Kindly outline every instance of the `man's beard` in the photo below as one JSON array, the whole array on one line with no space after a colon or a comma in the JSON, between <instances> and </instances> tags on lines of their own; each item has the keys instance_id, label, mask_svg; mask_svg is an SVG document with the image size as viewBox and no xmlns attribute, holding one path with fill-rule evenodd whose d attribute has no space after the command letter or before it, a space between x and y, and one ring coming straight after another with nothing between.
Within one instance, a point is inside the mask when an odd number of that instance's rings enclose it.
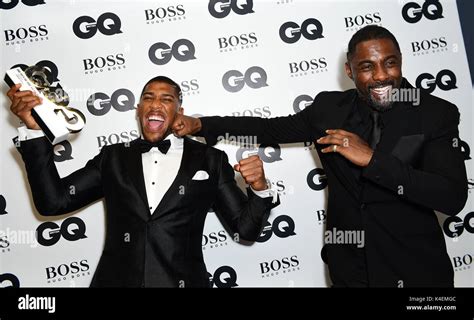
<instances>
[{"instance_id":1,"label":"man's beard","mask_svg":"<svg viewBox=\"0 0 474 320\"><path fill-rule=\"evenodd\" d=\"M395 85L393 80L378 83L368 86L368 91L367 89L368 95L366 100L369 106L375 110L381 112L385 112L391 109L393 106L394 101L391 98L392 94L392 90ZM379 89L389 86L388 88L382 90L382 97L379 96L380 99L376 99L371 92L373 89L378 91Z\"/></svg>"}]
</instances>

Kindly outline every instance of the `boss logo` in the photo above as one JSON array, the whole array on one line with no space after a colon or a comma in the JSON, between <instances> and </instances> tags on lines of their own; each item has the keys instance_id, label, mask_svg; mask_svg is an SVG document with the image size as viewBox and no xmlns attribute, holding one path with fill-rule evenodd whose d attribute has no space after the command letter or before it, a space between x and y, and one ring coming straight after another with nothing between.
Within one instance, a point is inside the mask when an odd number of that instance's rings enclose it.
<instances>
[{"instance_id":1,"label":"boss logo","mask_svg":"<svg viewBox=\"0 0 474 320\"><path fill-rule=\"evenodd\" d=\"M351 17L346 17L344 18L345 22L345 27L348 28L355 27L353 26L359 27L366 26L364 25L376 24L380 23L382 19L379 12L374 12L376 13L370 13L363 15L359 15Z\"/></svg>"},{"instance_id":2,"label":"boss logo","mask_svg":"<svg viewBox=\"0 0 474 320\"><path fill-rule=\"evenodd\" d=\"M225 89L229 92L235 93L243 89L245 85L253 89L257 89L268 86L267 81L267 75L264 69L258 66L253 66L243 73L237 70L230 70L225 73L222 78L222 84Z\"/></svg>"},{"instance_id":3,"label":"boss logo","mask_svg":"<svg viewBox=\"0 0 474 320\"><path fill-rule=\"evenodd\" d=\"M457 82L456 75L452 71L447 69L442 69L435 77L429 73L423 73L418 76L416 80L416 87L420 88L428 93L432 93L437 87L444 91L452 90L457 88L456 83Z\"/></svg>"},{"instance_id":4,"label":"boss logo","mask_svg":"<svg viewBox=\"0 0 474 320\"><path fill-rule=\"evenodd\" d=\"M210 0L208 5L208 9L211 15L216 18L225 18L232 11L239 15L243 15L253 13L253 0Z\"/></svg>"},{"instance_id":5,"label":"boss logo","mask_svg":"<svg viewBox=\"0 0 474 320\"><path fill-rule=\"evenodd\" d=\"M4 30L6 45L9 45L9 41L13 44L16 40L18 44L20 39L23 44L26 40L30 40L30 42L47 39L48 31L46 25L40 25L38 26L34 26L24 27L16 29L8 29Z\"/></svg>"},{"instance_id":6,"label":"boss logo","mask_svg":"<svg viewBox=\"0 0 474 320\"><path fill-rule=\"evenodd\" d=\"M92 115L98 116L102 116L108 113L112 107L117 111L122 112L130 111L135 109L135 98L133 94L129 89L121 88L112 93L112 95L110 96L102 92L98 92L93 94L88 98L87 103L87 108Z\"/></svg>"},{"instance_id":7,"label":"boss logo","mask_svg":"<svg viewBox=\"0 0 474 320\"><path fill-rule=\"evenodd\" d=\"M256 34L254 32L248 33L246 33L238 35L234 35L229 37L222 37L218 38L219 48L221 51L228 51L222 49L227 49L232 50L237 47L240 46L243 48L245 46L251 45L253 48L253 45L257 43L258 40Z\"/></svg>"},{"instance_id":8,"label":"boss logo","mask_svg":"<svg viewBox=\"0 0 474 320\"><path fill-rule=\"evenodd\" d=\"M282 24L279 30L280 38L286 43L292 44L297 42L302 36L309 40L315 40L320 38L324 38L323 34L323 27L321 23L317 19L313 18L309 18L303 22L300 27L297 23L290 21Z\"/></svg>"},{"instance_id":9,"label":"boss logo","mask_svg":"<svg viewBox=\"0 0 474 320\"><path fill-rule=\"evenodd\" d=\"M177 60L183 62L196 59L195 54L195 46L190 40L186 39L180 39L173 43L171 47L168 44L161 42L156 43L151 46L149 50L149 58L151 62L157 65L164 65L168 63L173 57Z\"/></svg>"},{"instance_id":10,"label":"boss logo","mask_svg":"<svg viewBox=\"0 0 474 320\"><path fill-rule=\"evenodd\" d=\"M86 228L85 224L83 220L77 217L70 217L62 222L61 226L59 226L54 222L46 222L41 224L36 230L36 234L38 243L44 246L51 246L55 244L60 240L61 236L69 241L75 241L86 238L87 238L86 234L85 236Z\"/></svg>"},{"instance_id":11,"label":"boss logo","mask_svg":"<svg viewBox=\"0 0 474 320\"><path fill-rule=\"evenodd\" d=\"M89 274L90 267L88 261L84 259L80 261L74 261L70 263L65 263L58 266L47 267L45 270L48 283L59 281L66 280L68 276L72 276L70 278L79 277L81 273L84 275Z\"/></svg>"},{"instance_id":12,"label":"boss logo","mask_svg":"<svg viewBox=\"0 0 474 320\"><path fill-rule=\"evenodd\" d=\"M417 53L430 50L434 50L444 48L448 47L447 46L447 42L445 37L441 37L437 38L433 38L429 40L415 41L411 43L413 53Z\"/></svg>"},{"instance_id":13,"label":"boss logo","mask_svg":"<svg viewBox=\"0 0 474 320\"><path fill-rule=\"evenodd\" d=\"M110 36L117 34L122 33L121 28L121 21L119 17L115 14L111 12L106 12L98 17L97 21L93 18L89 16L82 16L76 19L73 24L73 31L76 36L82 39L88 39L93 37L98 31L104 35Z\"/></svg>"},{"instance_id":14,"label":"boss logo","mask_svg":"<svg viewBox=\"0 0 474 320\"><path fill-rule=\"evenodd\" d=\"M294 100L293 105L293 109L295 113L297 113L303 110L307 107L311 105L313 101L313 99L311 96L307 95L300 95Z\"/></svg>"},{"instance_id":15,"label":"boss logo","mask_svg":"<svg viewBox=\"0 0 474 320\"><path fill-rule=\"evenodd\" d=\"M11 9L15 7L19 4L20 1L18 0L0 0L0 9L4 9L7 10ZM35 6L45 4L45 1L43 0L23 0L21 1L24 5L29 6Z\"/></svg>"},{"instance_id":16,"label":"boss logo","mask_svg":"<svg viewBox=\"0 0 474 320\"><path fill-rule=\"evenodd\" d=\"M171 21L173 17L174 20L184 18L186 11L185 13L184 5L180 4L175 6L174 5L166 7L160 7L156 9L147 9L143 12L145 12L145 17L147 24L157 22L162 21L167 18Z\"/></svg>"},{"instance_id":17,"label":"boss logo","mask_svg":"<svg viewBox=\"0 0 474 320\"><path fill-rule=\"evenodd\" d=\"M325 173L323 169L321 168L315 168L308 173L307 178L307 183L310 188L316 191L319 191L324 189L327 185L327 178Z\"/></svg>"},{"instance_id":18,"label":"boss logo","mask_svg":"<svg viewBox=\"0 0 474 320\"><path fill-rule=\"evenodd\" d=\"M465 230L469 233L474 233L474 212L470 212L465 215L464 220L457 216L451 216L446 219L443 224L443 228L444 232L448 237L452 238L459 237Z\"/></svg>"},{"instance_id":19,"label":"boss logo","mask_svg":"<svg viewBox=\"0 0 474 320\"><path fill-rule=\"evenodd\" d=\"M262 107L258 107L241 110L232 112L231 115L234 116L251 116L256 117L269 118L271 115L271 110L269 106L266 106Z\"/></svg>"},{"instance_id":20,"label":"boss logo","mask_svg":"<svg viewBox=\"0 0 474 320\"><path fill-rule=\"evenodd\" d=\"M465 256L457 256L452 258L453 266L455 269L468 268L470 267L473 261L473 259L472 255L468 254L463 255Z\"/></svg>"},{"instance_id":21,"label":"boss logo","mask_svg":"<svg viewBox=\"0 0 474 320\"><path fill-rule=\"evenodd\" d=\"M284 257L280 259L275 259L271 261L265 262L260 263L260 270L262 276L268 276L276 274L280 271L284 273L297 270L300 263L297 256L295 255L289 257Z\"/></svg>"},{"instance_id":22,"label":"boss logo","mask_svg":"<svg viewBox=\"0 0 474 320\"><path fill-rule=\"evenodd\" d=\"M183 95L190 95L199 94L199 90L200 88L199 83L197 79L193 79L189 80L185 80L180 82L180 86L182 90Z\"/></svg>"},{"instance_id":23,"label":"boss logo","mask_svg":"<svg viewBox=\"0 0 474 320\"><path fill-rule=\"evenodd\" d=\"M111 145L119 143L126 143L130 142L135 139L139 138L140 136L139 132L136 130L133 130L129 131L125 131L118 133L113 133L107 136L98 136L97 139L99 149L107 145Z\"/></svg>"},{"instance_id":24,"label":"boss logo","mask_svg":"<svg viewBox=\"0 0 474 320\"><path fill-rule=\"evenodd\" d=\"M317 73L322 72L326 70L327 72L327 62L325 57L320 57L322 58L308 60L304 60L297 62L293 62L289 63L290 73L291 77L298 73L303 73L310 72L314 74L315 72Z\"/></svg>"},{"instance_id":25,"label":"boss logo","mask_svg":"<svg viewBox=\"0 0 474 320\"><path fill-rule=\"evenodd\" d=\"M273 234L280 238L285 238L296 235L295 231L295 225L294 220L290 217L286 215L281 215L274 219L273 223L271 224L267 221L263 229L262 233L256 241L261 243L267 241L271 238Z\"/></svg>"},{"instance_id":26,"label":"boss logo","mask_svg":"<svg viewBox=\"0 0 474 320\"><path fill-rule=\"evenodd\" d=\"M237 273L232 267L228 266L221 266L215 271L213 275L208 272L210 287L225 288L230 288L238 286L237 281Z\"/></svg>"},{"instance_id":27,"label":"boss logo","mask_svg":"<svg viewBox=\"0 0 474 320\"><path fill-rule=\"evenodd\" d=\"M421 7L417 2L410 2L404 5L402 9L402 15L405 21L409 23L416 23L421 20L423 16L430 20L435 20L443 18L443 8L439 0L426 0Z\"/></svg>"},{"instance_id":28,"label":"boss logo","mask_svg":"<svg viewBox=\"0 0 474 320\"><path fill-rule=\"evenodd\" d=\"M90 74L96 73L103 70L104 68L108 68L109 71L113 69L114 71L117 67L119 69L124 68L125 60L124 55L121 53L113 55L113 54L103 57L99 56L99 57L83 59L83 63L85 74L89 73Z\"/></svg>"}]
</instances>

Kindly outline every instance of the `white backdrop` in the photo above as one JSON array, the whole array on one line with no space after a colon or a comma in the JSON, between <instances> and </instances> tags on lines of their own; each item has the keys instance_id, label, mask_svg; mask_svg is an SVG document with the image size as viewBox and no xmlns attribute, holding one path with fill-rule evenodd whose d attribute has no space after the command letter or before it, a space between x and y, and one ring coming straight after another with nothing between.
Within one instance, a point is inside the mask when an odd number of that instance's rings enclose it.
<instances>
[{"instance_id":1,"label":"white backdrop","mask_svg":"<svg viewBox=\"0 0 474 320\"><path fill-rule=\"evenodd\" d=\"M102 1L0 0L1 57L1 74L16 64L47 66L61 85L71 97L71 106L82 110L88 120L85 129L65 143L56 146L56 164L61 175L66 175L81 167L106 144L130 141L138 136L134 107L144 83L155 75L166 75L182 85L185 113L207 115L241 115L267 117L290 114L304 107L318 92L326 90L345 90L353 86L344 73L345 50L349 39L357 29L370 23L385 26L395 34L403 50L403 74L414 86L422 73L420 86L457 105L461 113L460 133L466 158L470 158L469 147L474 138L471 81L455 1L315 1L282 0L144 1ZM254 286L330 286L326 268L320 257L325 226L326 188L324 173L313 145L302 144L271 146L260 149L267 173L281 195L281 205L273 211L259 243L249 246L234 243L213 213L208 214L203 239L203 248L207 267L215 287ZM9 111L9 102L2 93L0 111L1 146L0 151L0 286L88 286L101 253L104 239L104 204L99 202L70 215L48 218L39 216L33 206L21 159L10 140L17 135L18 120ZM471 194L464 210L455 218L439 217L455 272L455 286L474 286L474 273L472 268L474 229L473 202ZM234 145L220 143L218 147L226 151L232 164L237 161L237 154L248 152ZM223 81L223 77L229 70L238 70L242 77ZM472 160L466 159L468 175L472 179ZM96 93L97 100L88 102L89 97Z\"/></svg>"}]
</instances>

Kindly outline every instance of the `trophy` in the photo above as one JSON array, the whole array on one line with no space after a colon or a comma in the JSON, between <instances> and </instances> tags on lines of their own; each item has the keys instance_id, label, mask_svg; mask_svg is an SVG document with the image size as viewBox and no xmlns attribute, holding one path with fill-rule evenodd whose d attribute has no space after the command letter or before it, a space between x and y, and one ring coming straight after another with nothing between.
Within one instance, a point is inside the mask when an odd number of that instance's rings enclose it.
<instances>
[{"instance_id":1,"label":"trophy","mask_svg":"<svg viewBox=\"0 0 474 320\"><path fill-rule=\"evenodd\" d=\"M69 98L66 92L62 90L61 86L53 87L48 78L48 69L38 66L29 66L23 72L22 68L18 67L11 69L6 72L5 81L10 87L16 84L21 84L20 91L30 90L36 95L42 98L42 103L32 109L32 115L48 139L52 144L56 144L67 139L70 133L76 133L82 130L86 121L84 115L78 110L67 106L69 103Z\"/></svg>"}]
</instances>

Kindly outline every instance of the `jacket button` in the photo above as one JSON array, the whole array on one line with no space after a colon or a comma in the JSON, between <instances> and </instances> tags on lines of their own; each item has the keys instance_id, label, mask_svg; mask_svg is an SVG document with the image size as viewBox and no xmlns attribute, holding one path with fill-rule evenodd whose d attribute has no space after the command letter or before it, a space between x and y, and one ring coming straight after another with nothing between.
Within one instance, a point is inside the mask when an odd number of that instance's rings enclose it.
<instances>
[{"instance_id":1,"label":"jacket button","mask_svg":"<svg viewBox=\"0 0 474 320\"><path fill-rule=\"evenodd\" d=\"M360 208L361 209L365 209L366 208L366 204L365 203L361 203Z\"/></svg>"}]
</instances>

